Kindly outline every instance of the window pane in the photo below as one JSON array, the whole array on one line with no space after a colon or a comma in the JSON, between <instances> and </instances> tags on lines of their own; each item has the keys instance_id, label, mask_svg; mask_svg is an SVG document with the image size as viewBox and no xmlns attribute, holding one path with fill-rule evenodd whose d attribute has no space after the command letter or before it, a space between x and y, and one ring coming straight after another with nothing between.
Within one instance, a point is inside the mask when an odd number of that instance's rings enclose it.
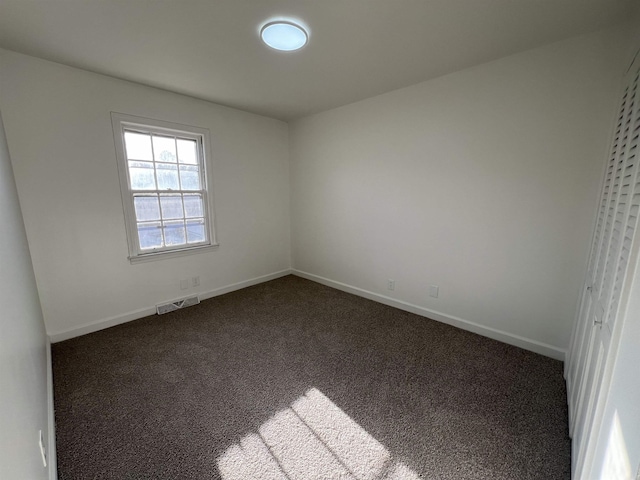
<instances>
[{"instance_id":1,"label":"window pane","mask_svg":"<svg viewBox=\"0 0 640 480\"><path fill-rule=\"evenodd\" d=\"M167 246L176 245L182 245L186 243L185 236L185 229L184 225L182 221L178 222L165 222L164 235L165 233L165 243Z\"/></svg>"},{"instance_id":2,"label":"window pane","mask_svg":"<svg viewBox=\"0 0 640 480\"><path fill-rule=\"evenodd\" d=\"M182 219L184 216L181 195L161 195L160 200L162 209L162 213L163 219Z\"/></svg>"},{"instance_id":3,"label":"window pane","mask_svg":"<svg viewBox=\"0 0 640 480\"><path fill-rule=\"evenodd\" d=\"M157 248L162 247L162 231L160 222L154 222L152 223L139 223L137 227L140 246L141 249Z\"/></svg>"},{"instance_id":4,"label":"window pane","mask_svg":"<svg viewBox=\"0 0 640 480\"><path fill-rule=\"evenodd\" d=\"M156 171L158 182L158 190L179 190L179 183L178 178L177 165L165 164L156 164Z\"/></svg>"},{"instance_id":5,"label":"window pane","mask_svg":"<svg viewBox=\"0 0 640 480\"><path fill-rule=\"evenodd\" d=\"M203 217L203 204L201 195L196 195L190 194L188 195L184 195L184 201L185 217Z\"/></svg>"},{"instance_id":6,"label":"window pane","mask_svg":"<svg viewBox=\"0 0 640 480\"><path fill-rule=\"evenodd\" d=\"M198 168L197 166L184 165L180 165L180 176L182 188L184 190L200 190L200 182Z\"/></svg>"},{"instance_id":7,"label":"window pane","mask_svg":"<svg viewBox=\"0 0 640 480\"><path fill-rule=\"evenodd\" d=\"M157 195L142 195L140 196L134 196L134 202L137 221L160 220L160 213Z\"/></svg>"},{"instance_id":8,"label":"window pane","mask_svg":"<svg viewBox=\"0 0 640 480\"><path fill-rule=\"evenodd\" d=\"M127 158L131 160L143 160L150 161L152 160L151 139L150 135L125 131L124 136L125 140L126 154Z\"/></svg>"},{"instance_id":9,"label":"window pane","mask_svg":"<svg viewBox=\"0 0 640 480\"><path fill-rule=\"evenodd\" d=\"M128 181L120 184L127 225L127 233L135 237L129 237L130 259L133 264L144 258L161 258L165 253L186 251L212 244L213 225L209 223L214 215L207 200L208 195L213 193L207 187L204 144L208 142L208 135L204 129L119 114L112 114L119 171L121 176L126 175Z\"/></svg>"},{"instance_id":10,"label":"window pane","mask_svg":"<svg viewBox=\"0 0 640 480\"><path fill-rule=\"evenodd\" d=\"M180 163L183 163L197 165L196 145L196 141L193 140L177 139L178 158Z\"/></svg>"},{"instance_id":11,"label":"window pane","mask_svg":"<svg viewBox=\"0 0 640 480\"><path fill-rule=\"evenodd\" d=\"M129 161L129 168L131 188L135 190L154 190L156 189L154 173L153 167L153 163L147 162L137 162Z\"/></svg>"},{"instance_id":12,"label":"window pane","mask_svg":"<svg viewBox=\"0 0 640 480\"><path fill-rule=\"evenodd\" d=\"M175 163L177 160L175 143L175 139L172 137L157 136L155 134L153 137L153 148L156 162L170 162Z\"/></svg>"},{"instance_id":13,"label":"window pane","mask_svg":"<svg viewBox=\"0 0 640 480\"><path fill-rule=\"evenodd\" d=\"M205 229L203 218L198 220L188 220L186 224L187 230L187 237L188 243L198 243L206 241Z\"/></svg>"}]
</instances>

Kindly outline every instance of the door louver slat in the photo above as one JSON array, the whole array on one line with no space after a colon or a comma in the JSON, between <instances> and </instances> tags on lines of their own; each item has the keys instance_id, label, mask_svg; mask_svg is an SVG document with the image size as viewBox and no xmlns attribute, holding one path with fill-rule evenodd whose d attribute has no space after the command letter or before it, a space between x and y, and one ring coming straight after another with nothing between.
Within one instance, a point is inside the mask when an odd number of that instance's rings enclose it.
<instances>
[{"instance_id":1,"label":"door louver slat","mask_svg":"<svg viewBox=\"0 0 640 480\"><path fill-rule=\"evenodd\" d=\"M570 433L573 439L574 467L574 478L583 478L583 472L589 472L591 453L594 447L591 438L596 438L600 428L599 412L603 404L601 393L607 390L601 386L608 381L605 372L619 340L619 329L615 326L622 307L622 301L628 288L629 266L633 255L638 255L639 244L637 230L640 214L640 165L636 157L640 138L640 98L637 94L640 76L640 67L636 69L633 78L628 83L623 93L604 176L593 236L586 283L573 334L566 370L569 409Z\"/></svg>"}]
</instances>

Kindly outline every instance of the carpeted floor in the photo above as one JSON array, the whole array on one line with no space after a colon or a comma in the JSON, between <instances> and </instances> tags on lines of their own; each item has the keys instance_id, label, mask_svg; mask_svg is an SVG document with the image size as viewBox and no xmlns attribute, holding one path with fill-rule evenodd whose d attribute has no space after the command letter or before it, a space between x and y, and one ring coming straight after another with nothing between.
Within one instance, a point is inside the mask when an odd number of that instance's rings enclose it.
<instances>
[{"instance_id":1,"label":"carpeted floor","mask_svg":"<svg viewBox=\"0 0 640 480\"><path fill-rule=\"evenodd\" d=\"M414 479L570 479L570 441L567 435L567 414L561 362L295 277L289 276L205 301L194 307L161 316L153 316L53 345L53 357L59 479L86 479L330 479L405 480Z\"/></svg>"}]
</instances>

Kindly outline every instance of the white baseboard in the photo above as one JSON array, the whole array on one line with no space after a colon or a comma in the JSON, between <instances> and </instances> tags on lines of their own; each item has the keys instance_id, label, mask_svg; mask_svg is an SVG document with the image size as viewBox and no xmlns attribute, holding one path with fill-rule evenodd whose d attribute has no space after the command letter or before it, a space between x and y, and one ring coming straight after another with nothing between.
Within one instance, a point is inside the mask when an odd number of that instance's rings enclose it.
<instances>
[{"instance_id":1,"label":"white baseboard","mask_svg":"<svg viewBox=\"0 0 640 480\"><path fill-rule=\"evenodd\" d=\"M346 284L292 268L291 273L300 277L311 280L324 285L378 302L387 305L444 323L490 338L559 360L565 361L566 350L541 342L506 332L486 326L409 303Z\"/></svg>"},{"instance_id":2,"label":"white baseboard","mask_svg":"<svg viewBox=\"0 0 640 480\"><path fill-rule=\"evenodd\" d=\"M262 283L279 278L289 275L292 273L291 269L287 269L269 274L244 281L218 288L212 291L200 294L199 295L200 300L203 300L235 291L244 288Z\"/></svg>"},{"instance_id":3,"label":"white baseboard","mask_svg":"<svg viewBox=\"0 0 640 480\"><path fill-rule=\"evenodd\" d=\"M58 480L57 469L56 442L55 427L54 393L53 382L53 373L51 347L51 342L48 337L46 347L47 375L47 406L48 428L48 434L47 443L48 447L47 456L49 480Z\"/></svg>"},{"instance_id":4,"label":"white baseboard","mask_svg":"<svg viewBox=\"0 0 640 480\"><path fill-rule=\"evenodd\" d=\"M294 269L286 269L280 271L221 287L208 292L200 293L199 298L203 300L292 274L350 293L444 323L556 359L565 361L566 350L541 342L506 332L419 306L336 281L306 272ZM68 330L51 333L49 337L52 343L58 342L111 327L120 324L155 314L156 310L155 305L120 315L88 323Z\"/></svg>"},{"instance_id":5,"label":"white baseboard","mask_svg":"<svg viewBox=\"0 0 640 480\"><path fill-rule=\"evenodd\" d=\"M49 334L50 341L54 343L94 332L141 318L156 314L156 305L143 308L120 315L94 321L70 329ZM199 298L203 300L235 291L244 288L285 276L292 273L290 269L284 270L257 277L198 294ZM168 299L169 302L174 300Z\"/></svg>"}]
</instances>

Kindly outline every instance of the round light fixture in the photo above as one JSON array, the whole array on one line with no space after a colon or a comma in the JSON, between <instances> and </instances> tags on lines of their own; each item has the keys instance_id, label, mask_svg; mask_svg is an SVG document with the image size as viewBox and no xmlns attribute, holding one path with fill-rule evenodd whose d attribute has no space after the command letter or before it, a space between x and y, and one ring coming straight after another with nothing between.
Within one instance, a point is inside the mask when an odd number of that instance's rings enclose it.
<instances>
[{"instance_id":1,"label":"round light fixture","mask_svg":"<svg viewBox=\"0 0 640 480\"><path fill-rule=\"evenodd\" d=\"M308 35L304 28L292 22L280 20L267 23L261 28L260 33L262 39L268 46L277 50L286 51L292 51L297 50L305 46L308 41Z\"/></svg>"}]
</instances>

